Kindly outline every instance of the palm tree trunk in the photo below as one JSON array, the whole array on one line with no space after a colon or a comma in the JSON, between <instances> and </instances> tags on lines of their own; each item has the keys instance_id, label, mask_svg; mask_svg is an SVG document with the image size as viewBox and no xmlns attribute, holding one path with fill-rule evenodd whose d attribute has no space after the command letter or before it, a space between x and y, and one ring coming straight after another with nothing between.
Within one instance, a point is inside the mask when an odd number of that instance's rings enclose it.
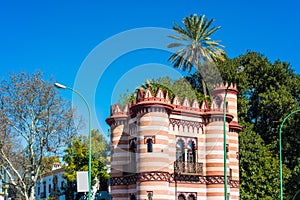
<instances>
[{"instance_id":1,"label":"palm tree trunk","mask_svg":"<svg viewBox=\"0 0 300 200\"><path fill-rule=\"evenodd\" d=\"M206 86L204 79L202 77L201 81L203 89L203 93L205 98L207 97L207 93Z\"/></svg>"},{"instance_id":2,"label":"palm tree trunk","mask_svg":"<svg viewBox=\"0 0 300 200\"><path fill-rule=\"evenodd\" d=\"M206 86L204 79L201 74L201 70L199 66L197 68L196 74L198 78L198 82L200 83L201 81L204 97L206 98L207 97L207 93Z\"/></svg>"}]
</instances>

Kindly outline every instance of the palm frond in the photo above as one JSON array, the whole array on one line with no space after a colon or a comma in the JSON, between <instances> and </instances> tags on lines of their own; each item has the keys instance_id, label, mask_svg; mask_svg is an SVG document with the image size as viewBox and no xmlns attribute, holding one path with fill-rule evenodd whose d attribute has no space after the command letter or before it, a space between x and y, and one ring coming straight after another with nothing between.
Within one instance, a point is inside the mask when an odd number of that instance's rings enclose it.
<instances>
[{"instance_id":1,"label":"palm frond","mask_svg":"<svg viewBox=\"0 0 300 200\"><path fill-rule=\"evenodd\" d=\"M183 41L187 41L188 39L188 38L176 36L170 35L168 37L173 39Z\"/></svg>"},{"instance_id":2,"label":"palm frond","mask_svg":"<svg viewBox=\"0 0 300 200\"><path fill-rule=\"evenodd\" d=\"M177 47L185 45L181 43L172 43L167 46L169 48Z\"/></svg>"},{"instance_id":3,"label":"palm frond","mask_svg":"<svg viewBox=\"0 0 300 200\"><path fill-rule=\"evenodd\" d=\"M195 13L183 19L183 26L175 22L173 28L174 31L180 35L176 36L168 36L171 38L180 41L185 41L186 43L179 42L175 42L167 45L168 48L183 47L174 53L168 60L172 63L174 67L185 71L186 69L189 73L193 65L198 71L202 61L215 61L225 55L225 51L222 49L224 46L220 44L220 41L211 39L210 36L215 32L221 28L220 26L212 27L214 19L210 19L205 18L205 14L198 17Z\"/></svg>"}]
</instances>

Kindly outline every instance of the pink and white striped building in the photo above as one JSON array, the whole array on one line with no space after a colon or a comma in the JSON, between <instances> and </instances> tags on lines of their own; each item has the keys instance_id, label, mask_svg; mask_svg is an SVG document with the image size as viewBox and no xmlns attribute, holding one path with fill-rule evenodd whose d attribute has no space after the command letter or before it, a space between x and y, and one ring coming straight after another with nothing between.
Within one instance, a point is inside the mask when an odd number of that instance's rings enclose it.
<instances>
[{"instance_id":1,"label":"pink and white striped building","mask_svg":"<svg viewBox=\"0 0 300 200\"><path fill-rule=\"evenodd\" d=\"M107 121L111 128L111 196L113 200L138 199L172 200L176 199L183 200L211 200L224 199L224 182L223 119L223 101L226 85L222 85L212 91L213 100L210 106L205 102L199 102L185 98L181 103L176 96L171 102L167 92L159 89L154 96L151 89L137 92L135 100L123 109L118 105L111 106L111 114ZM232 84L228 89L226 118L227 142L227 163L228 191L229 199L239 199L239 169L238 146L238 133L242 127L238 125L237 112L237 88Z\"/></svg>"}]
</instances>

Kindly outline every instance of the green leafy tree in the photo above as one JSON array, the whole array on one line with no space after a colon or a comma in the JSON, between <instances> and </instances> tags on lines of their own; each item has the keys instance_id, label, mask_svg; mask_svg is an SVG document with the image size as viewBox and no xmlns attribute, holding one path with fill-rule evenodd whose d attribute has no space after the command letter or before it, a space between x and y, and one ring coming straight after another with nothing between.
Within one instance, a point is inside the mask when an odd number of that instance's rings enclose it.
<instances>
[{"instance_id":1,"label":"green leafy tree","mask_svg":"<svg viewBox=\"0 0 300 200\"><path fill-rule=\"evenodd\" d=\"M279 195L279 178L278 174L279 170L279 162L278 155L274 155L268 146L264 142L260 135L252 131L254 125L248 123L243 125L244 129L243 131L239 133L239 137L240 147L239 151L240 159L240 193L241 199L249 200L254 199L270 199L268 200L278 199ZM286 182L290 175L290 170L284 165L283 171L284 175L284 181Z\"/></svg>"},{"instance_id":2,"label":"green leafy tree","mask_svg":"<svg viewBox=\"0 0 300 200\"><path fill-rule=\"evenodd\" d=\"M164 78L160 78L160 81L158 81L153 79L149 80L145 80L145 83L144 83L137 87L136 92L138 92L138 90L146 91L146 89L150 88L152 91L153 95L157 95L156 94L159 89L162 89L164 91L168 91L168 93L170 100L172 100L174 96L174 94L171 88L170 87L170 83L167 83L170 81L171 83L171 79L168 78L170 77L166 77Z\"/></svg>"},{"instance_id":3,"label":"green leafy tree","mask_svg":"<svg viewBox=\"0 0 300 200\"><path fill-rule=\"evenodd\" d=\"M42 159L41 168L41 174L43 174L51 171L54 163L58 163L61 164L60 159L56 156L48 156L50 157L46 157Z\"/></svg>"},{"instance_id":4,"label":"green leafy tree","mask_svg":"<svg viewBox=\"0 0 300 200\"><path fill-rule=\"evenodd\" d=\"M244 72L234 77L233 82L237 83L239 92L238 97L238 111L239 121L246 124L243 126L249 133L249 137L255 133L260 140L253 139L261 149L274 157L273 162L279 163L278 159L279 153L279 126L283 119L291 112L299 109L300 97L300 76L293 71L288 63L277 60L273 63L261 53L249 51L247 53L232 59L219 60L216 63L224 82L228 82L232 77L233 73L240 64L245 66ZM300 129L298 125L300 121L299 116L300 114L296 114L286 122L283 128L282 142L283 152L283 163L287 170L282 176L289 179L285 181L284 188L284 195L287 199L291 198L300 187L300 137L299 133ZM269 196L271 187L261 187L261 182L253 180L250 187L246 187L250 179L244 175L253 169L262 169L273 174L272 168L276 169L277 173L277 177L279 180L279 169L275 166L269 167L271 160L265 159L260 159L258 167L255 162L240 162L240 168L244 170L241 175L240 181L246 184L241 184L242 198L246 198L256 193L252 188L259 188L262 199L264 193L269 198L278 199L279 182L277 184L269 179L267 175L263 173L257 173L258 177L251 176L254 180L266 180L265 185L271 184L273 189L272 193L277 194L277 196ZM248 148L247 142L240 142L240 150L244 148L244 153L252 158L266 156L257 151L252 148ZM191 83L192 87L199 91L199 83L195 74L186 78ZM243 132L239 137L244 137ZM247 127L250 125L251 132ZM263 142L258 142L262 139Z\"/></svg>"},{"instance_id":5,"label":"green leafy tree","mask_svg":"<svg viewBox=\"0 0 300 200\"><path fill-rule=\"evenodd\" d=\"M205 83L201 67L201 62L206 61L213 62L219 59L223 60L223 57L225 53L222 49L223 46L217 41L210 38L212 34L221 28L220 26L216 27L212 27L212 23L214 22L214 19L208 20L203 14L199 17L195 14L184 18L183 21L184 27L175 22L173 28L177 35L168 37L178 40L177 41L168 45L167 48L179 48L169 59L175 68L178 68L184 71L186 70L190 72L193 66L196 69L197 75L201 82L203 90L204 96L207 96L206 86Z\"/></svg>"},{"instance_id":6,"label":"green leafy tree","mask_svg":"<svg viewBox=\"0 0 300 200\"><path fill-rule=\"evenodd\" d=\"M168 93L170 101L172 101L175 96L179 96L178 97L181 102L183 101L186 96L190 102L190 104L192 100L197 99L199 103L200 102L205 99L203 94L199 93L197 90L193 89L191 85L186 79L182 78L174 80L167 76L165 77L161 77L155 80L154 79L146 80L144 81L146 82L137 87L136 91L137 93L139 89L140 90L144 91L148 88L150 88L155 96L157 92L160 87L163 91L168 91ZM124 106L135 98L135 94L133 93L130 94L128 90L127 89L126 93L120 95L120 101L122 106L124 107Z\"/></svg>"},{"instance_id":7,"label":"green leafy tree","mask_svg":"<svg viewBox=\"0 0 300 200\"><path fill-rule=\"evenodd\" d=\"M88 171L88 137L84 136L81 136L72 141L72 142L65 151L64 161L66 162L64 177L68 182L66 188L63 188L67 199L78 199L82 197L84 193L77 193L74 198L74 195L77 189L76 184L76 171ZM92 185L96 184L100 185L101 190L107 190L107 184L109 177L106 166L107 162L107 157L108 147L107 142L103 135L97 130L92 130L92 165L91 175L92 177Z\"/></svg>"},{"instance_id":8,"label":"green leafy tree","mask_svg":"<svg viewBox=\"0 0 300 200\"><path fill-rule=\"evenodd\" d=\"M73 108L71 109L70 103L61 98L53 87L52 81L47 81L43 80L41 71L30 75L22 71L21 73L11 74L8 80L0 81L0 168L4 168L9 179L9 187L14 190L16 194L20 195L23 200L35 199L35 187L40 176L43 170L43 159L50 155L59 155L64 152L61 150L73 139L77 132L77 127L74 122L75 117ZM4 175L0 173L0 179Z\"/></svg>"},{"instance_id":9,"label":"green leafy tree","mask_svg":"<svg viewBox=\"0 0 300 200\"><path fill-rule=\"evenodd\" d=\"M246 86L241 93L247 101L247 105L241 106L248 108L240 111L247 111L247 113L241 114L246 121L254 124L253 131L259 134L267 145L269 145L274 155L279 155L279 127L283 119L292 111L300 109L299 105L300 99L300 76L294 73L289 64L278 60L272 63L264 56L262 54L254 52L247 52L247 54L240 57L240 59L248 59L249 63L246 67L246 74L244 74L244 86ZM299 125L299 113L290 118L283 128L282 142L283 152L283 163L288 167L292 174L285 185L285 192L284 196L287 198L291 198L294 193L300 188L300 135L298 134L300 130Z\"/></svg>"}]
</instances>

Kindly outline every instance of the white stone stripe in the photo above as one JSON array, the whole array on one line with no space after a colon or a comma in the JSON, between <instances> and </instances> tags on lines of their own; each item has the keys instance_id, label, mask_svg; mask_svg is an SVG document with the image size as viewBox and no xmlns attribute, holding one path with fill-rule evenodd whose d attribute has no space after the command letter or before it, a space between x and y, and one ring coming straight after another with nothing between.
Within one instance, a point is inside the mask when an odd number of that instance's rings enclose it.
<instances>
[{"instance_id":1,"label":"white stone stripe","mask_svg":"<svg viewBox=\"0 0 300 200\"><path fill-rule=\"evenodd\" d=\"M169 198L169 195L168 194L164 195L158 195L156 194L155 196L155 192L153 195L153 199L157 200L161 199L164 200ZM147 199L147 195L139 195L141 196L137 199L142 200ZM174 197L173 198L174 200Z\"/></svg>"},{"instance_id":2,"label":"white stone stripe","mask_svg":"<svg viewBox=\"0 0 300 200\"><path fill-rule=\"evenodd\" d=\"M169 141L169 137L167 136L152 134L146 134L144 135L140 135L139 134L138 139L143 141L146 135L147 136L156 136L155 139L158 140L165 140Z\"/></svg>"},{"instance_id":3,"label":"white stone stripe","mask_svg":"<svg viewBox=\"0 0 300 200\"><path fill-rule=\"evenodd\" d=\"M207 158L206 163L222 163L225 161L222 159L208 159Z\"/></svg>"},{"instance_id":4,"label":"white stone stripe","mask_svg":"<svg viewBox=\"0 0 300 200\"><path fill-rule=\"evenodd\" d=\"M153 151L155 151L155 149L168 149L168 145L166 144L167 145L161 144L153 144ZM139 148L140 150L147 149L147 144L143 144L145 145L140 145Z\"/></svg>"},{"instance_id":5,"label":"white stone stripe","mask_svg":"<svg viewBox=\"0 0 300 200\"><path fill-rule=\"evenodd\" d=\"M169 122L169 119L165 117L161 116L162 117L156 116L146 116L148 117L143 116L145 117L140 118L140 122L144 122L149 121L149 122L154 121L165 122Z\"/></svg>"},{"instance_id":6,"label":"white stone stripe","mask_svg":"<svg viewBox=\"0 0 300 200\"><path fill-rule=\"evenodd\" d=\"M232 170L239 170L239 168L233 165L229 166ZM237 173L236 172L236 174L237 174Z\"/></svg>"},{"instance_id":7,"label":"white stone stripe","mask_svg":"<svg viewBox=\"0 0 300 200\"><path fill-rule=\"evenodd\" d=\"M113 194L127 194L128 192L128 190L127 189L123 190L125 189L112 189L110 193Z\"/></svg>"},{"instance_id":8,"label":"white stone stripe","mask_svg":"<svg viewBox=\"0 0 300 200\"><path fill-rule=\"evenodd\" d=\"M223 142L219 142L215 141L217 142L206 142L205 145L207 147L219 146L223 146Z\"/></svg>"},{"instance_id":9,"label":"white stone stripe","mask_svg":"<svg viewBox=\"0 0 300 200\"><path fill-rule=\"evenodd\" d=\"M190 121L201 122L203 122L203 119L199 117L199 118L185 116L181 115L177 115L171 114L170 117L172 119L178 119Z\"/></svg>"},{"instance_id":10,"label":"white stone stripe","mask_svg":"<svg viewBox=\"0 0 300 200\"><path fill-rule=\"evenodd\" d=\"M222 167L206 167L206 170L209 171L224 171L224 168Z\"/></svg>"},{"instance_id":11,"label":"white stone stripe","mask_svg":"<svg viewBox=\"0 0 300 200\"><path fill-rule=\"evenodd\" d=\"M129 145L127 144L120 144L115 147L113 148L116 149L121 149L122 150L130 148L129 147Z\"/></svg>"},{"instance_id":12,"label":"white stone stripe","mask_svg":"<svg viewBox=\"0 0 300 200\"><path fill-rule=\"evenodd\" d=\"M178 193L183 192L199 192L204 193L206 192L206 188L204 187L205 188L191 187L178 187L177 191ZM173 187L172 189L174 189Z\"/></svg>"},{"instance_id":13,"label":"white stone stripe","mask_svg":"<svg viewBox=\"0 0 300 200\"><path fill-rule=\"evenodd\" d=\"M222 133L219 133L215 134L208 134L204 136L206 136L205 139L218 138L223 138L223 133L221 134Z\"/></svg>"},{"instance_id":14,"label":"white stone stripe","mask_svg":"<svg viewBox=\"0 0 300 200\"><path fill-rule=\"evenodd\" d=\"M224 200L224 196L207 196L207 199L205 200Z\"/></svg>"},{"instance_id":15,"label":"white stone stripe","mask_svg":"<svg viewBox=\"0 0 300 200\"><path fill-rule=\"evenodd\" d=\"M120 152L116 153L113 154L113 158L124 157L128 157L129 153L129 152L124 150L124 152Z\"/></svg>"},{"instance_id":16,"label":"white stone stripe","mask_svg":"<svg viewBox=\"0 0 300 200\"><path fill-rule=\"evenodd\" d=\"M155 191L156 190L160 190L169 189L168 184L169 183L163 182L155 182L157 183L161 183L160 185L150 186L152 185L142 186L138 186L137 189L140 190L151 190ZM162 188L163 187L165 188Z\"/></svg>"},{"instance_id":17,"label":"white stone stripe","mask_svg":"<svg viewBox=\"0 0 300 200\"><path fill-rule=\"evenodd\" d=\"M120 140L122 136L116 136L112 138L112 141L126 141L126 139Z\"/></svg>"},{"instance_id":18,"label":"white stone stripe","mask_svg":"<svg viewBox=\"0 0 300 200\"><path fill-rule=\"evenodd\" d=\"M220 151L213 150L215 151L211 151L207 152L206 156L207 155L223 155L224 151L222 150L218 150Z\"/></svg>"},{"instance_id":19,"label":"white stone stripe","mask_svg":"<svg viewBox=\"0 0 300 200\"><path fill-rule=\"evenodd\" d=\"M224 121L219 121L217 124L217 122L213 125L206 126L206 130L212 130L216 129L223 130L224 127L222 126L224 125L223 122ZM228 124L225 125L228 126Z\"/></svg>"},{"instance_id":20,"label":"white stone stripe","mask_svg":"<svg viewBox=\"0 0 300 200\"><path fill-rule=\"evenodd\" d=\"M149 126L140 126L139 129L140 133L142 131L152 130L153 131L164 131L168 132L168 127L162 126L151 126L147 125Z\"/></svg>"},{"instance_id":21,"label":"white stone stripe","mask_svg":"<svg viewBox=\"0 0 300 200\"><path fill-rule=\"evenodd\" d=\"M139 167L143 167L148 166L149 168L152 167L150 168L154 167L159 168L163 168L170 165L168 164L170 163L164 162L148 162L146 163L139 163Z\"/></svg>"},{"instance_id":22,"label":"white stone stripe","mask_svg":"<svg viewBox=\"0 0 300 200\"><path fill-rule=\"evenodd\" d=\"M231 195L235 196L239 196L239 192L230 192L230 197Z\"/></svg>"},{"instance_id":23,"label":"white stone stripe","mask_svg":"<svg viewBox=\"0 0 300 200\"><path fill-rule=\"evenodd\" d=\"M146 154L148 153L144 154L140 154L139 157L140 158L149 158L153 159L158 158L168 158L169 160L169 155L164 153L159 152L157 153L151 152L153 153Z\"/></svg>"}]
</instances>

